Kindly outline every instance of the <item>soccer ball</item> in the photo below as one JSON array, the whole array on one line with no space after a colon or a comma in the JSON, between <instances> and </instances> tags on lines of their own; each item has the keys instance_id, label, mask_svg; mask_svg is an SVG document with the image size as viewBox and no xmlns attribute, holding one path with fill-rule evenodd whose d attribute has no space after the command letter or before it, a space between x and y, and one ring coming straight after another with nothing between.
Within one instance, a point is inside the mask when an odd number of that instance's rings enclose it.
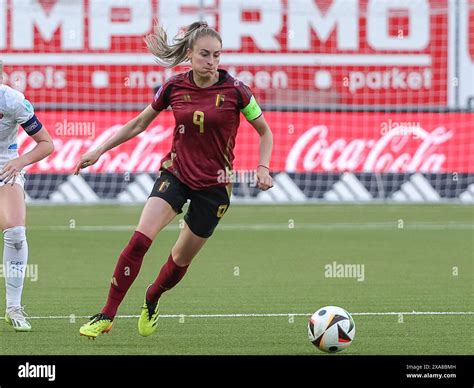
<instances>
[{"instance_id":1,"label":"soccer ball","mask_svg":"<svg viewBox=\"0 0 474 388\"><path fill-rule=\"evenodd\" d=\"M327 306L319 309L312 315L308 323L308 335L311 342L319 349L325 352L333 353L341 351L352 343L355 335L355 324L351 315L345 310L336 306Z\"/></svg>"}]
</instances>

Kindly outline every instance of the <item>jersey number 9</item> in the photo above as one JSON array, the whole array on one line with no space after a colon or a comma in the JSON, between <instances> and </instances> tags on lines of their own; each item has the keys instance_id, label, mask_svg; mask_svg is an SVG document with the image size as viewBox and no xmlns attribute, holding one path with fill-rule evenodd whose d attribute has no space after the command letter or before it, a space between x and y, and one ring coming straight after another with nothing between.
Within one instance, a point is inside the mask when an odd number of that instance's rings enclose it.
<instances>
[{"instance_id":1,"label":"jersey number 9","mask_svg":"<svg viewBox=\"0 0 474 388\"><path fill-rule=\"evenodd\" d=\"M200 111L195 111L193 117L193 123L197 125L199 125L200 130L199 131L200 133L204 133L204 112Z\"/></svg>"}]
</instances>

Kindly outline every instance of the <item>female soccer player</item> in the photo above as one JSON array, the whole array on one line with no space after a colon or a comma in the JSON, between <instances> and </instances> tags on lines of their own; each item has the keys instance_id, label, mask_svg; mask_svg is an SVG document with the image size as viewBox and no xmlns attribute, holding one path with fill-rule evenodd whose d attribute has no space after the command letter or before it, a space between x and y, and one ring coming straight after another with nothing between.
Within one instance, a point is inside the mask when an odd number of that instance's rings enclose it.
<instances>
[{"instance_id":1,"label":"female soccer player","mask_svg":"<svg viewBox=\"0 0 474 388\"><path fill-rule=\"evenodd\" d=\"M144 303L138 325L139 335L150 336L156 329L160 295L173 287L183 278L191 262L210 236L229 206L230 187L221 179L223 170L228 173L232 170L233 152L241 111L260 136L259 161L256 174L258 187L264 191L272 187L272 179L269 173L269 165L272 147L272 133L262 114L261 110L248 87L218 67L222 45L221 36L205 23L196 22L190 25L184 35L175 38L173 45L168 45L166 32L159 26L155 26L154 34L145 38L148 48L160 64L171 68L187 60L191 62L191 70L170 78L156 93L153 103L128 123L110 139L97 149L82 155L75 169L76 175L82 169L95 163L103 153L141 133L161 111L171 105L176 122L171 152L161 161L160 174L143 210L137 229L120 256L113 275L107 302L103 309L80 328L80 334L93 338L110 330L119 305L139 272L143 258L157 234L181 211L183 206L190 198L190 206L184 218L186 223L154 283L147 288Z\"/></svg>"},{"instance_id":2,"label":"female soccer player","mask_svg":"<svg viewBox=\"0 0 474 388\"><path fill-rule=\"evenodd\" d=\"M0 224L4 237L3 266L6 288L6 311L5 318L6 322L12 325L15 331L21 332L30 331L31 327L21 302L25 274L28 258L28 248L25 224L26 211L24 189L24 167L42 160L53 152L54 148L53 143L46 129L37 118L32 106L23 94L1 83L0 79ZM37 142L36 146L30 151L19 157L17 143L18 123ZM2 64L0 60L0 77L2 73Z\"/></svg>"}]
</instances>

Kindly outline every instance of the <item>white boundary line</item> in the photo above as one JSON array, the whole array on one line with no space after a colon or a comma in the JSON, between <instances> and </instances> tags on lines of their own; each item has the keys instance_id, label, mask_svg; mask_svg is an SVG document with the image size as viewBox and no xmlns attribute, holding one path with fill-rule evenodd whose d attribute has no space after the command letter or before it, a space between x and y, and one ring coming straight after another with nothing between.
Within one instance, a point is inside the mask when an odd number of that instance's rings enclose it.
<instances>
[{"instance_id":1,"label":"white boundary line","mask_svg":"<svg viewBox=\"0 0 474 388\"><path fill-rule=\"evenodd\" d=\"M470 223L458 223L453 221L449 221L444 223L416 222L405 222L403 228L399 228L396 221L390 222L347 223L295 223L293 229L286 223L239 224L223 224L219 225L218 230L225 231L246 231L250 230L254 231L291 230L378 230L402 230L406 229L413 230L448 230L452 229L459 230L474 230L474 224ZM44 225L27 227L31 230L68 231L100 231L113 232L130 231L136 229L136 225L78 225L73 228L66 225L54 225L50 226ZM175 231L180 229L178 225L169 225L163 230Z\"/></svg>"},{"instance_id":2,"label":"white boundary line","mask_svg":"<svg viewBox=\"0 0 474 388\"><path fill-rule=\"evenodd\" d=\"M250 313L246 314L169 314L159 315L160 318L243 318L266 317L286 317L305 316L309 317L313 313ZM350 314L354 316L386 316L397 315L395 316L404 315L474 315L474 311L458 312L420 312L413 311L409 312L355 312ZM72 314L68 316L35 316L27 317L31 319L89 319L91 316L77 315ZM139 315L117 315L116 318L121 318L125 319L134 318L139 318Z\"/></svg>"}]
</instances>

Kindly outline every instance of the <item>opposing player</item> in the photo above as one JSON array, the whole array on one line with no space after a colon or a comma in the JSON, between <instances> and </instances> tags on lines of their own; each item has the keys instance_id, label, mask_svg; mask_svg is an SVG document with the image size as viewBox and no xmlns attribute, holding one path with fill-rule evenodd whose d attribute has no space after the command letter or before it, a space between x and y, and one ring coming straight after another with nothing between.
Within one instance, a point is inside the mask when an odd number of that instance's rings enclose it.
<instances>
[{"instance_id":1,"label":"opposing player","mask_svg":"<svg viewBox=\"0 0 474 388\"><path fill-rule=\"evenodd\" d=\"M187 60L191 62L191 70L170 78L156 93L153 103L128 123L109 140L97 149L83 155L78 162L75 173L95 163L102 154L144 131L163 109L171 106L176 122L171 150L161 162L160 174L143 210L137 229L120 256L114 272L107 301L101 312L93 316L90 321L80 328L80 334L93 338L110 331L119 305L139 272L144 256L157 235L182 209L183 205L190 199L190 206L184 218L186 223L154 283L147 288L138 326L139 335L148 336L156 330L158 315L159 300L162 294L176 285L184 276L191 262L210 236L228 208L231 189L226 179L232 171L233 152L241 111L260 136L259 164L256 168L257 186L264 191L273 186L269 168L272 145L272 133L250 89L223 70L218 68L222 44L221 36L205 23L196 22L190 25L184 35L174 38L174 44L168 46L166 33L161 26L155 26L155 33L145 39L147 46L158 62L168 67L173 67Z\"/></svg>"},{"instance_id":2,"label":"opposing player","mask_svg":"<svg viewBox=\"0 0 474 388\"><path fill-rule=\"evenodd\" d=\"M32 105L25 98L23 94L1 83L0 79L0 227L3 232L3 272L5 277L6 291L6 310L5 319L17 332L31 331L31 326L21 302L25 273L28 260L28 248L25 223L26 213L24 186L24 167L42 160L53 152L54 148L53 143L46 129L35 115ZM17 141L18 125L22 127L37 143L33 149L19 157ZM2 64L0 60L0 77L2 73Z\"/></svg>"}]
</instances>

